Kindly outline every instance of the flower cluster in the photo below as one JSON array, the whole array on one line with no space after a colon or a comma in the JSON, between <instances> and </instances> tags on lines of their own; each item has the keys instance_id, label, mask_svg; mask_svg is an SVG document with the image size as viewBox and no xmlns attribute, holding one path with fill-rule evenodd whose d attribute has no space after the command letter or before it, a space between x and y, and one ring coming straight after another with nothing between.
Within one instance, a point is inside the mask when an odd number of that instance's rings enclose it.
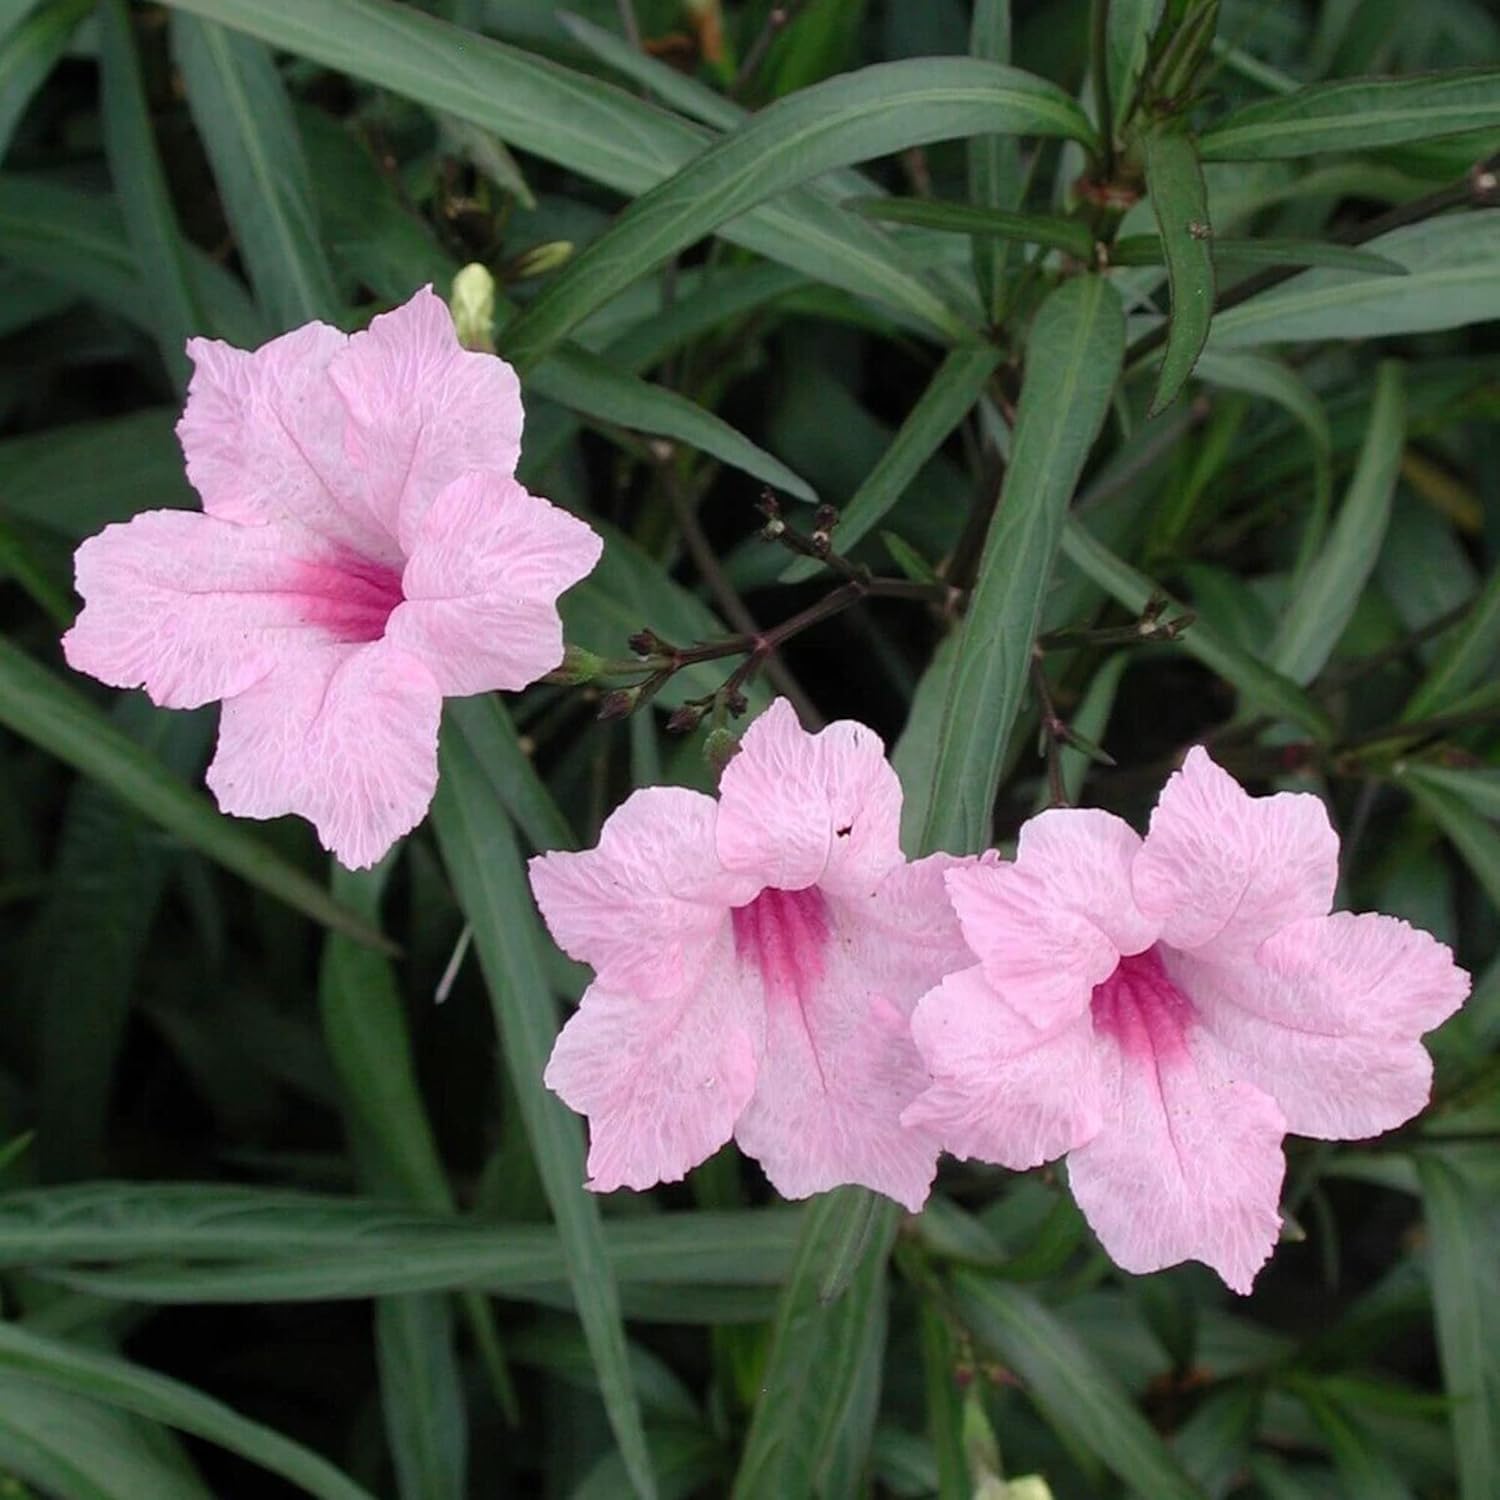
<instances>
[{"instance_id":1,"label":"flower cluster","mask_svg":"<svg viewBox=\"0 0 1500 1500\"><path fill-rule=\"evenodd\" d=\"M1320 799L1304 794L1253 798L1197 748L1167 784L1144 838L1106 811L1056 809L1025 825L1015 859L902 856L900 785L875 734L849 721L810 735L780 699L749 728L714 797L664 786L638 790L607 820L595 849L534 859L532 889L557 942L596 975L553 1050L545 1082L590 1121L589 1186L602 1191L676 1181L733 1138L787 1198L858 1183L920 1210L943 1150L1021 1171L1066 1156L1071 1190L1108 1253L1137 1273L1197 1258L1245 1292L1278 1238L1284 1134L1357 1140L1407 1121L1427 1102L1432 1066L1419 1038L1462 1004L1469 982L1442 944L1390 916L1331 913L1339 845ZM351 337L315 323L248 353L200 339L188 346L196 367L179 433L203 512L149 511L83 544L76 579L87 604L62 644L72 666L176 708L224 700L218 747L207 778L224 811L257 817L302 813L345 865L370 865L422 819L435 789L442 698L526 686L564 660L557 598L598 562L598 536L515 481L523 413L515 374L497 357L460 348L448 310L428 289Z\"/></svg>"}]
</instances>

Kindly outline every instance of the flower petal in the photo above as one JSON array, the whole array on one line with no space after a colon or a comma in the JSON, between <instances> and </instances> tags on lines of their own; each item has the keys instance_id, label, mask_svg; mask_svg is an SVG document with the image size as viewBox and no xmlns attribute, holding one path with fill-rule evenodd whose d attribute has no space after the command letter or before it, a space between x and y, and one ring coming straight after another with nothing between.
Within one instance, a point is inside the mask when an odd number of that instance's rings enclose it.
<instances>
[{"instance_id":1,"label":"flower petal","mask_svg":"<svg viewBox=\"0 0 1500 1500\"><path fill-rule=\"evenodd\" d=\"M519 457L523 417L519 383L512 367L493 355L466 351L459 345L449 309L428 287L417 292L406 304L376 318L330 362L329 372L350 417L345 438L347 461L359 473L372 517L409 553L414 549L427 508L446 485L473 469L510 477Z\"/></svg>"},{"instance_id":2,"label":"flower petal","mask_svg":"<svg viewBox=\"0 0 1500 1500\"><path fill-rule=\"evenodd\" d=\"M62 642L69 664L116 687L145 687L155 703L169 707L193 707L242 692L291 657L365 627L379 634L396 580L390 576L386 587L335 544L290 522L246 527L189 511L151 511L109 527L80 546L75 559L76 585L87 604Z\"/></svg>"},{"instance_id":3,"label":"flower petal","mask_svg":"<svg viewBox=\"0 0 1500 1500\"><path fill-rule=\"evenodd\" d=\"M1058 809L1039 814L1024 825L1014 863L983 862L949 875L948 889L969 946L1006 1002L1034 1025L1046 1028L1086 1007L1093 987L1110 977L1121 955L1141 952L1154 941L1157 926L1138 911L1131 891L1130 868L1140 849L1140 838L1119 818L1097 809Z\"/></svg>"},{"instance_id":4,"label":"flower petal","mask_svg":"<svg viewBox=\"0 0 1500 1500\"><path fill-rule=\"evenodd\" d=\"M1147 1274L1192 1258L1213 1267L1232 1290L1247 1294L1257 1272L1271 1254L1279 1233L1278 1199L1285 1166L1280 1144L1286 1125L1274 1101L1258 1089L1225 1073L1215 1047L1200 1045L1197 1038L1113 1034L1095 1029L1103 1089L1103 1126L1093 1139L1068 1155L1068 1176L1076 1201L1110 1257L1126 1271Z\"/></svg>"},{"instance_id":5,"label":"flower petal","mask_svg":"<svg viewBox=\"0 0 1500 1500\"><path fill-rule=\"evenodd\" d=\"M599 559L603 542L588 526L502 475L474 472L450 484L437 495L413 531L413 548L403 575L404 602L394 611L386 631L390 639L425 662L447 697L500 689L516 691L557 667L563 659L563 631L556 604L559 594L588 574Z\"/></svg>"},{"instance_id":6,"label":"flower petal","mask_svg":"<svg viewBox=\"0 0 1500 1500\"><path fill-rule=\"evenodd\" d=\"M1195 955L1166 955L1174 980L1190 996L1204 1027L1232 1058L1236 1072L1276 1099L1294 1133L1325 1139L1361 1139L1394 1127L1415 1116L1428 1102L1432 1070L1430 1058L1417 1038L1456 1010L1468 992L1468 975L1454 965L1449 950L1427 934L1389 916L1337 914L1294 922L1261 945L1257 962L1229 965L1206 962Z\"/></svg>"},{"instance_id":7,"label":"flower petal","mask_svg":"<svg viewBox=\"0 0 1500 1500\"><path fill-rule=\"evenodd\" d=\"M727 1142L755 1084L757 1040L746 997L735 990L727 934L721 938L718 962L708 968L701 982L669 1000L650 1000L592 985L555 1044L543 1081L571 1107L590 1118L589 1187L600 1192L625 1187L639 1190L677 1180Z\"/></svg>"},{"instance_id":8,"label":"flower petal","mask_svg":"<svg viewBox=\"0 0 1500 1500\"><path fill-rule=\"evenodd\" d=\"M195 365L184 413L176 429L187 459L187 472L209 516L246 525L291 520L380 564L400 567L401 554L394 537L369 511L362 478L352 471L343 448L347 411L329 376L330 361L347 345L345 334L315 321L247 353L219 341L192 338L186 347Z\"/></svg>"},{"instance_id":9,"label":"flower petal","mask_svg":"<svg viewBox=\"0 0 1500 1500\"><path fill-rule=\"evenodd\" d=\"M899 837L901 789L878 737L863 724L840 720L814 735L803 730L789 702L779 698L750 727L721 779L718 845L724 867L756 876L765 885L794 891L818 884L829 894L868 895L901 860Z\"/></svg>"},{"instance_id":10,"label":"flower petal","mask_svg":"<svg viewBox=\"0 0 1500 1500\"><path fill-rule=\"evenodd\" d=\"M224 705L217 751L206 778L224 812L262 819L296 812L313 822L325 847L350 869L371 865L425 816L437 782L437 735L442 696L426 667L382 641L360 646L324 646L294 658Z\"/></svg>"},{"instance_id":11,"label":"flower petal","mask_svg":"<svg viewBox=\"0 0 1500 1500\"><path fill-rule=\"evenodd\" d=\"M594 967L601 983L612 990L653 998L669 997L698 981L715 942L728 927L730 908L753 898L757 884L722 870L714 843L716 804L704 794L679 788L653 787L635 791L606 821L596 848L581 853L555 852L536 857L529 863L532 889L555 940L571 956Z\"/></svg>"},{"instance_id":12,"label":"flower petal","mask_svg":"<svg viewBox=\"0 0 1500 1500\"><path fill-rule=\"evenodd\" d=\"M1195 747L1164 788L1133 871L1134 894L1142 912L1161 923L1161 939L1172 947L1226 960L1250 956L1258 944L1288 922L1329 912L1337 876L1338 841L1321 800L1310 794L1281 793L1253 799L1199 747Z\"/></svg>"},{"instance_id":13,"label":"flower petal","mask_svg":"<svg viewBox=\"0 0 1500 1500\"><path fill-rule=\"evenodd\" d=\"M765 1048L754 1093L734 1133L743 1150L760 1161L773 1185L786 1198L799 1198L854 1182L888 1195L915 1213L926 1199L936 1170L937 1142L927 1130L902 1126L901 1113L928 1081L906 1020L915 998L941 975L957 935L927 871L888 901L852 898L826 900L827 930L819 953L761 975L765 1001ZM917 947L946 921L951 945ZM925 875L925 899L908 899L903 912L898 895L917 898Z\"/></svg>"},{"instance_id":14,"label":"flower petal","mask_svg":"<svg viewBox=\"0 0 1500 1500\"><path fill-rule=\"evenodd\" d=\"M904 1125L929 1129L947 1152L1020 1170L1031 1169L1088 1141L1101 1127L1099 1085L1090 1018L1082 1013L1047 1031L1035 1028L1001 998L978 965L950 974L919 1001L911 1024L915 1041L932 1081L928 1089L901 1115Z\"/></svg>"}]
</instances>

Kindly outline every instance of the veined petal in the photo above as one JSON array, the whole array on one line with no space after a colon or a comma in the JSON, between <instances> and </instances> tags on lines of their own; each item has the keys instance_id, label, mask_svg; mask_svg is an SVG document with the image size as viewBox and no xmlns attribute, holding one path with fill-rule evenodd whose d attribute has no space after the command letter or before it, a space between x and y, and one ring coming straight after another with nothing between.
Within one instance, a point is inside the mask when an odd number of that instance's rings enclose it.
<instances>
[{"instance_id":1,"label":"veined petal","mask_svg":"<svg viewBox=\"0 0 1500 1500\"><path fill-rule=\"evenodd\" d=\"M1016 1171L1033 1168L1089 1141L1100 1128L1100 1090L1090 1017L1081 1013L1046 1031L1032 1026L997 993L979 965L949 974L919 1001L912 1022L913 1037L932 1082L902 1114L903 1124L928 1130L954 1155L996 1163Z\"/></svg>"},{"instance_id":2,"label":"veined petal","mask_svg":"<svg viewBox=\"0 0 1500 1500\"><path fill-rule=\"evenodd\" d=\"M242 692L300 654L335 641L378 638L399 590L399 580L291 521L247 526L188 511L151 511L110 527L80 545L75 558L76 585L87 604L62 643L70 665L116 687L144 687L156 704L176 708L193 707Z\"/></svg>"},{"instance_id":3,"label":"veined petal","mask_svg":"<svg viewBox=\"0 0 1500 1500\"><path fill-rule=\"evenodd\" d=\"M459 696L498 689L519 690L559 665L563 656L563 631L556 605L558 595L592 571L602 551L602 540L585 524L502 475L474 472L452 482L435 497L411 533L414 547L403 574L404 603L391 615L388 637L425 662L446 695Z\"/></svg>"},{"instance_id":4,"label":"veined petal","mask_svg":"<svg viewBox=\"0 0 1500 1500\"><path fill-rule=\"evenodd\" d=\"M1136 1015L1111 1029L1095 1028L1102 1089L1103 1124L1096 1136L1068 1156L1069 1182L1078 1204L1109 1256L1126 1271L1147 1274L1192 1258L1213 1267L1232 1290L1248 1294L1255 1275L1274 1250L1280 1227L1278 1200L1285 1167L1281 1144L1286 1124L1275 1102L1260 1090L1227 1074L1216 1049L1177 1029Z\"/></svg>"},{"instance_id":5,"label":"veined petal","mask_svg":"<svg viewBox=\"0 0 1500 1500\"><path fill-rule=\"evenodd\" d=\"M219 341L195 338L187 344L195 369L177 432L186 457L188 475L210 516L247 525L290 520L376 563L400 568L401 554L394 535L370 511L359 476L352 472L343 448L347 411L329 375L330 362L347 345L346 335L316 321L273 340L255 351L242 351Z\"/></svg>"},{"instance_id":6,"label":"veined petal","mask_svg":"<svg viewBox=\"0 0 1500 1500\"><path fill-rule=\"evenodd\" d=\"M878 737L864 725L840 720L815 735L803 730L790 703L779 698L750 727L721 779L718 845L724 867L755 876L762 884L792 891L818 884L829 894L869 895L884 876L901 863L899 840L901 789Z\"/></svg>"},{"instance_id":7,"label":"veined petal","mask_svg":"<svg viewBox=\"0 0 1500 1500\"><path fill-rule=\"evenodd\" d=\"M437 736L442 696L426 667L383 641L360 646L325 646L298 656L224 704L216 755L206 778L224 812L262 819L296 812L313 822L325 847L350 869L372 865L427 813L437 782Z\"/></svg>"},{"instance_id":8,"label":"veined petal","mask_svg":"<svg viewBox=\"0 0 1500 1500\"><path fill-rule=\"evenodd\" d=\"M759 1020L748 997L736 988L727 932L720 939L718 961L706 967L699 981L670 999L650 1000L592 985L557 1040L543 1081L589 1121L588 1187L601 1192L627 1187L639 1190L677 1180L727 1142L755 1084Z\"/></svg>"},{"instance_id":9,"label":"veined petal","mask_svg":"<svg viewBox=\"0 0 1500 1500\"><path fill-rule=\"evenodd\" d=\"M530 862L531 887L554 938L569 955L594 967L602 985L611 990L651 998L669 997L698 981L716 939L728 929L730 907L749 901L758 891L756 883L722 870L713 840L717 805L706 795L680 788L656 787L637 790L605 822L597 848L579 853L553 851Z\"/></svg>"},{"instance_id":10,"label":"veined petal","mask_svg":"<svg viewBox=\"0 0 1500 1500\"><path fill-rule=\"evenodd\" d=\"M1133 871L1134 893L1141 910L1160 923L1161 940L1172 947L1225 961L1251 957L1261 942L1291 921L1328 914L1337 877L1338 841L1321 800L1310 794L1282 793L1253 799L1199 747L1195 747L1164 788Z\"/></svg>"},{"instance_id":11,"label":"veined petal","mask_svg":"<svg viewBox=\"0 0 1500 1500\"><path fill-rule=\"evenodd\" d=\"M509 365L495 356L465 350L459 345L449 309L428 287L418 291L406 304L376 318L330 361L329 373L348 413L347 432L341 424L347 461L358 474L372 521L394 536L408 555L417 547L426 511L447 484L475 469L510 478L519 458L523 416L518 379Z\"/></svg>"}]
</instances>

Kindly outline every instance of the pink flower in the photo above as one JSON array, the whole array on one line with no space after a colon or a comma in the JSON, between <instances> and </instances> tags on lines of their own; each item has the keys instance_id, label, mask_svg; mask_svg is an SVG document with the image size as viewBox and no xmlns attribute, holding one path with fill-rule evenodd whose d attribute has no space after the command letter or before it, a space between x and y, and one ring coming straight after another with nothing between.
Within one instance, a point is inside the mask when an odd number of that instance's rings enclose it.
<instances>
[{"instance_id":1,"label":"pink flower","mask_svg":"<svg viewBox=\"0 0 1500 1500\"><path fill-rule=\"evenodd\" d=\"M325 845L350 867L368 866L422 819L435 789L437 733L442 697L522 687L559 665L564 651L555 599L596 564L602 543L587 526L524 490L514 479L523 414L516 376L502 360L461 350L445 305L426 288L352 337L315 322L249 352L199 338L187 345L196 367L178 432L204 512L151 511L85 541L76 555L76 582L87 604L62 644L70 665L116 687L143 687L159 706L188 708L223 699L218 748L207 778L223 811L261 819L296 812L313 821Z\"/></svg>"},{"instance_id":2,"label":"pink flower","mask_svg":"<svg viewBox=\"0 0 1500 1500\"><path fill-rule=\"evenodd\" d=\"M800 1198L845 1183L861 1183L918 1210L935 1173L937 1142L926 1130L904 1128L897 1117L927 1081L908 1028L915 998L967 956L941 881L948 855L907 864L898 847L901 790L876 735L860 724L840 721L814 736L802 730L790 705L779 699L751 726L722 778L719 799L672 787L637 790L607 821L595 850L549 854L532 860L531 883L554 937L570 955L593 966L597 977L557 1041L545 1075L547 1085L590 1121L589 1186L600 1192L677 1180L734 1136L785 1197Z\"/></svg>"},{"instance_id":3,"label":"pink flower","mask_svg":"<svg viewBox=\"0 0 1500 1500\"><path fill-rule=\"evenodd\" d=\"M1418 1039L1462 1004L1469 982L1442 943L1390 916L1330 913L1339 846L1320 799L1299 793L1252 798L1199 747L1166 785L1144 841L1115 816L1099 810L1047 811L1025 825L1015 862L950 870L946 882L975 963L949 975L917 1004L912 1030L933 1082L902 1119L936 1132L946 1149L1020 1170L1067 1153L1072 1192L1109 1255L1128 1272L1149 1272L1192 1258L1210 1264L1233 1290L1245 1293L1277 1241L1285 1132L1336 1140L1368 1137L1411 1119L1428 1100L1432 1064Z\"/></svg>"}]
</instances>

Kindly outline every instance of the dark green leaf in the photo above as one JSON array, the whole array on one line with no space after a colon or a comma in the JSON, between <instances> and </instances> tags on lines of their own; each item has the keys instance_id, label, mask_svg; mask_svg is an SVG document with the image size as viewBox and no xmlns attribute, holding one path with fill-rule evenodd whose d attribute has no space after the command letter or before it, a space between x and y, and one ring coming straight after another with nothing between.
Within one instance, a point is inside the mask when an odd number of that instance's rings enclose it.
<instances>
[{"instance_id":1,"label":"dark green leaf","mask_svg":"<svg viewBox=\"0 0 1500 1500\"><path fill-rule=\"evenodd\" d=\"M1082 221L1044 214L1008 211L995 208L930 199L874 197L849 200L846 206L879 221L917 225L935 230L987 238L1013 239L1062 250L1084 262L1092 260L1095 241Z\"/></svg>"},{"instance_id":2,"label":"dark green leaf","mask_svg":"<svg viewBox=\"0 0 1500 1500\"><path fill-rule=\"evenodd\" d=\"M31 100L66 50L73 32L92 7L93 0L49 0L7 35L0 35L0 159L5 156L15 130Z\"/></svg>"},{"instance_id":3,"label":"dark green leaf","mask_svg":"<svg viewBox=\"0 0 1500 1500\"><path fill-rule=\"evenodd\" d=\"M1193 144L1187 135L1170 129L1156 129L1144 138L1146 179L1168 269L1171 293L1168 335L1158 382L1148 415L1159 413L1180 394L1206 341L1214 305L1214 272L1206 186Z\"/></svg>"}]
</instances>

